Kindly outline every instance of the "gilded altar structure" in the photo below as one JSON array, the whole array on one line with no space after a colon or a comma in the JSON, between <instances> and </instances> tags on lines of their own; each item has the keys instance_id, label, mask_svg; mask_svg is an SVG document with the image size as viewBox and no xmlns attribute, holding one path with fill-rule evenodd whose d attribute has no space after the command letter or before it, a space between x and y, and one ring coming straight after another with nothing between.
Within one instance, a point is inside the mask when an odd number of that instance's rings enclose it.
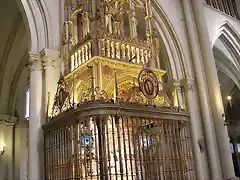
<instances>
[{"instance_id":1,"label":"gilded altar structure","mask_svg":"<svg viewBox=\"0 0 240 180\"><path fill-rule=\"evenodd\" d=\"M195 179L191 141L189 130L189 117L187 112L180 108L174 106L163 86L162 77L167 72L161 69L160 58L160 46L155 30L154 19L152 15L152 6L150 0L139 1L133 0L65 0L65 24L64 22L62 57L64 61L64 73L60 78L52 109L51 116L47 118L47 122L43 127L45 135L45 176L46 180L73 179L90 179L113 180L117 179L156 180L177 180L182 179L191 180Z\"/></svg>"}]
</instances>

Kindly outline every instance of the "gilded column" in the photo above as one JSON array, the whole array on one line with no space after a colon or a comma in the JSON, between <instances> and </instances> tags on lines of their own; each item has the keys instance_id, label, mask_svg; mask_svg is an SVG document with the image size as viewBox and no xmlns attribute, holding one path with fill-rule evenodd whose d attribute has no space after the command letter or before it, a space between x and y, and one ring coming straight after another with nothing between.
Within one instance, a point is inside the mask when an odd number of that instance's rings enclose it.
<instances>
[{"instance_id":1,"label":"gilded column","mask_svg":"<svg viewBox=\"0 0 240 180\"><path fill-rule=\"evenodd\" d=\"M44 86L44 90L43 94L45 95L44 101L45 107L45 111L46 115L50 116L52 111L53 104L54 98L56 92L57 86L57 82L59 78L60 72L60 68L59 70L58 64L60 64L60 52L56 50L46 49L45 49L40 52L40 56L42 60L43 64L44 71L45 75L43 81Z\"/></svg>"},{"instance_id":2,"label":"gilded column","mask_svg":"<svg viewBox=\"0 0 240 180\"><path fill-rule=\"evenodd\" d=\"M219 84L216 67L215 60L214 58L210 40L208 35L208 31L205 19L203 6L203 2L199 0L193 0L192 3L193 14L196 24L196 31L199 38L199 43L202 56L204 70L206 75L207 87L210 99L211 106L212 110L213 118L210 122L214 122L219 154L223 179L236 179L233 166L230 148L229 147L229 139L227 129L224 125L224 120L222 116L224 111ZM211 168L217 165L212 164ZM191 41L195 41L192 38ZM208 136L208 134L205 135Z\"/></svg>"},{"instance_id":3,"label":"gilded column","mask_svg":"<svg viewBox=\"0 0 240 180\"><path fill-rule=\"evenodd\" d=\"M30 106L29 129L29 174L28 179L31 180L40 180L44 179L44 155L43 151L44 151L43 147L44 147L43 133L42 126L44 122L43 120L42 113L43 108L42 97L42 71L43 69L39 54L30 54L29 56L30 78Z\"/></svg>"}]
</instances>

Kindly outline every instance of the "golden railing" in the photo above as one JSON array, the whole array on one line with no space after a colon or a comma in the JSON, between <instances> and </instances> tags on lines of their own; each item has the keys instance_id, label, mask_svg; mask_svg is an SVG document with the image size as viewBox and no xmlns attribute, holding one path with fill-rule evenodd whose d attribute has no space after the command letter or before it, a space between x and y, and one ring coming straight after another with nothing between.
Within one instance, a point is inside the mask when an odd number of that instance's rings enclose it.
<instances>
[{"instance_id":1,"label":"golden railing","mask_svg":"<svg viewBox=\"0 0 240 180\"><path fill-rule=\"evenodd\" d=\"M77 48L71 56L71 71L75 70L77 68L84 63L92 58L92 42L90 41L88 41L86 42L82 45Z\"/></svg>"},{"instance_id":2,"label":"golden railing","mask_svg":"<svg viewBox=\"0 0 240 180\"><path fill-rule=\"evenodd\" d=\"M43 126L45 134L45 180L76 179L82 180L89 179L100 179L108 180L123 179L154 180L158 179L165 180L194 180L195 176L191 146L191 139L189 131L188 115L183 112L175 111L169 108L160 108L146 107L130 104L96 103L92 103L79 105L76 109L72 109L60 114Z\"/></svg>"},{"instance_id":3,"label":"golden railing","mask_svg":"<svg viewBox=\"0 0 240 180\"><path fill-rule=\"evenodd\" d=\"M81 46L74 47L74 51L72 51L70 66L71 73L73 71L93 57L93 51L97 52L97 55L95 52L95 55L116 60L120 60L128 62L131 61L132 63L141 64L146 64L152 57L152 51L151 47L149 47L148 43L143 41L125 38L120 39L111 37L111 36L102 35L97 42L98 46L97 44L98 50L94 49L92 42L92 40L88 40L80 45Z\"/></svg>"},{"instance_id":4,"label":"golden railing","mask_svg":"<svg viewBox=\"0 0 240 180\"><path fill-rule=\"evenodd\" d=\"M148 62L148 61L151 57L151 49L146 46L141 46L137 44L132 43L106 37L100 40L100 56L115 59L124 60L129 61L130 60L134 63L140 64L144 64Z\"/></svg>"}]
</instances>

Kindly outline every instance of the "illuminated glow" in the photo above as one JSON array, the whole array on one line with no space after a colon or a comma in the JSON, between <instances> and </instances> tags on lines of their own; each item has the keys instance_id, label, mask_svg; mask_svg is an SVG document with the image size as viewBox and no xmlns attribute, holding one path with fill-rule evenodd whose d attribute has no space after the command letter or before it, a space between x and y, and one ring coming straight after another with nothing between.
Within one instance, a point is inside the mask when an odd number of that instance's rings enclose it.
<instances>
[{"instance_id":1,"label":"illuminated glow","mask_svg":"<svg viewBox=\"0 0 240 180\"><path fill-rule=\"evenodd\" d=\"M227 96L227 99L230 100L233 98L231 96Z\"/></svg>"}]
</instances>

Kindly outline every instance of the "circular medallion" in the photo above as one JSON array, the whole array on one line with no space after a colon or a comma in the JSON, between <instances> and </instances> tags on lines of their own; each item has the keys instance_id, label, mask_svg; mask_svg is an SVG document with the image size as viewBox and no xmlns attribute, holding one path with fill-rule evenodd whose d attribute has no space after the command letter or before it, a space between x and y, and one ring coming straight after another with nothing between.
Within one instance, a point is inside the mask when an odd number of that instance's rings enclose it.
<instances>
[{"instance_id":1,"label":"circular medallion","mask_svg":"<svg viewBox=\"0 0 240 180\"><path fill-rule=\"evenodd\" d=\"M149 69L143 69L139 74L138 78L139 86L140 90L146 98L150 99L154 99L158 94L159 88L158 80L155 74Z\"/></svg>"}]
</instances>

